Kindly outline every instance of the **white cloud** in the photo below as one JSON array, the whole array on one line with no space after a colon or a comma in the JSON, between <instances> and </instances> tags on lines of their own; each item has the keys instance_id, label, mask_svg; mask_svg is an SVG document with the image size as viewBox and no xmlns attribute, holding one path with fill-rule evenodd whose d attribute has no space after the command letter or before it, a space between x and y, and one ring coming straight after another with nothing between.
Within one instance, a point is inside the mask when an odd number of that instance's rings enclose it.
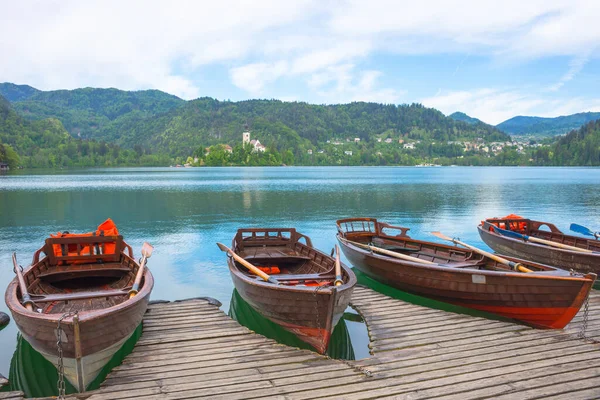
<instances>
[{"instance_id":1,"label":"white cloud","mask_svg":"<svg viewBox=\"0 0 600 400\"><path fill-rule=\"evenodd\" d=\"M201 90L194 82L202 67L241 59L260 50L262 40L272 31L310 17L317 4L312 0L294 2L294 8L276 0L203 2L183 1L174 4L157 1L65 1L5 2L0 18L0 52L3 56L0 65L1 80L30 84L43 89L71 88L88 86L105 87L111 86L127 89L158 88L186 98L197 95Z\"/></svg>"},{"instance_id":2,"label":"white cloud","mask_svg":"<svg viewBox=\"0 0 600 400\"><path fill-rule=\"evenodd\" d=\"M249 92L254 95L260 95L263 89L266 84L273 81L286 74L289 65L284 60L273 64L261 63L254 63L234 68L230 70L230 75L233 83L240 88Z\"/></svg>"},{"instance_id":3,"label":"white cloud","mask_svg":"<svg viewBox=\"0 0 600 400\"><path fill-rule=\"evenodd\" d=\"M574 98L565 100L548 97L526 90L481 88L470 91L454 91L446 93L442 92L435 96L419 100L426 106L436 108L448 115L456 111L462 111L487 123L495 125L517 115L533 115L545 117L552 117L571 114L584 111L600 111L600 99Z\"/></svg>"},{"instance_id":4,"label":"white cloud","mask_svg":"<svg viewBox=\"0 0 600 400\"><path fill-rule=\"evenodd\" d=\"M562 76L558 82L550 87L548 91L557 91L568 82L572 80L583 68L589 60L589 53L585 53L580 56L573 59L569 64L569 70Z\"/></svg>"},{"instance_id":5,"label":"white cloud","mask_svg":"<svg viewBox=\"0 0 600 400\"><path fill-rule=\"evenodd\" d=\"M464 0L460 2L441 0L423 0L419 2L404 0L346 0L337 1L299 0L292 3L275 0L226 0L214 2L180 1L172 4L157 0L119 1L35 0L4 2L0 16L0 80L29 84L44 89L70 88L90 86L129 89L158 88L186 98L208 95L198 83L213 78L205 71L228 70L230 82L254 96L266 93L282 78L291 78L305 83L311 97L328 101L366 100L396 102L403 96L402 88L383 87L383 68L372 62L373 56L456 53L512 62L551 56L568 56L574 60L566 74L550 88L556 90L575 78L588 60L596 59L600 34L600 2L591 0ZM525 106L539 99L499 90L502 95ZM498 106L491 119L508 112ZM491 103L494 98L483 95L482 99ZM443 102L439 95L434 102Z\"/></svg>"},{"instance_id":6,"label":"white cloud","mask_svg":"<svg viewBox=\"0 0 600 400\"><path fill-rule=\"evenodd\" d=\"M350 64L345 64L329 67L311 76L308 82L309 86L313 88L319 96L320 102L331 103L343 103L355 101L377 102L391 104L397 103L401 97L406 92L390 88L379 88L377 82L382 73L376 70L356 71L354 65Z\"/></svg>"}]
</instances>

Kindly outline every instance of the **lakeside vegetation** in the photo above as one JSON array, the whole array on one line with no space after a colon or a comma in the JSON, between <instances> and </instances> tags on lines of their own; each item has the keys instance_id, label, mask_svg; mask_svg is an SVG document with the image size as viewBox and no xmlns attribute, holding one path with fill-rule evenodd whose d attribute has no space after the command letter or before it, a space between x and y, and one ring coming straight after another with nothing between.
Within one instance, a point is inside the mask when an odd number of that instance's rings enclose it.
<instances>
[{"instance_id":1,"label":"lakeside vegetation","mask_svg":"<svg viewBox=\"0 0 600 400\"><path fill-rule=\"evenodd\" d=\"M12 103L0 97L0 162L6 162L12 167L163 166L176 164L261 166L266 165L415 165L428 163L443 165L600 165L600 129L597 122L592 122L555 142L548 139L539 143L524 141L517 143L497 128L460 113L454 115L458 120L444 116L440 111L415 104L397 106L362 102L338 105L321 105L273 100L223 101L208 98L186 101L159 91L126 92L115 89L84 89L44 92L24 85L0 84L0 90ZM242 132L246 129L266 147L264 152L242 145Z\"/></svg>"}]
</instances>

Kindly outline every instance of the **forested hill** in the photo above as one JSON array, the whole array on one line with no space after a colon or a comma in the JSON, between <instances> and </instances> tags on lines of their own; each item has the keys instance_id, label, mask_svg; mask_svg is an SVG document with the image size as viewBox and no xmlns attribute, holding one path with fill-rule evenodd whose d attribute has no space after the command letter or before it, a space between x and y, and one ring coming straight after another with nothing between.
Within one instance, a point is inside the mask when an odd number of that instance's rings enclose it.
<instances>
[{"instance_id":1,"label":"forested hill","mask_svg":"<svg viewBox=\"0 0 600 400\"><path fill-rule=\"evenodd\" d=\"M595 120L600 119L600 112L586 112L566 116L562 116L554 118L549 118L520 116L514 117L497 125L496 127L512 135L524 135L545 137L565 134L574 129L578 129L588 122Z\"/></svg>"},{"instance_id":2,"label":"forested hill","mask_svg":"<svg viewBox=\"0 0 600 400\"><path fill-rule=\"evenodd\" d=\"M8 163L11 168L18 166L29 167L53 167L131 165L165 165L169 159L130 150L122 150L116 145L103 142L74 139L66 130L59 119L51 118L31 121L24 118L15 111L4 97L0 95L0 162Z\"/></svg>"},{"instance_id":3,"label":"forested hill","mask_svg":"<svg viewBox=\"0 0 600 400\"><path fill-rule=\"evenodd\" d=\"M4 97L7 100L11 102L27 100L28 99L40 91L28 85L18 85L10 83L0 83L0 95Z\"/></svg>"},{"instance_id":4,"label":"forested hill","mask_svg":"<svg viewBox=\"0 0 600 400\"><path fill-rule=\"evenodd\" d=\"M28 119L39 119L53 117L59 119L74 137L91 138L121 145L128 148L143 146L147 152L167 154L171 156L188 156L202 147L221 143L234 145L240 142L242 132L248 125L253 137L277 151L288 150L296 153L320 146L328 141L359 138L366 143L388 138L417 141L442 142L482 138L486 141L507 141L510 137L493 127L483 124L473 125L444 116L441 112L418 104L396 106L371 103L354 103L338 105L313 105L305 103L273 100L253 100L237 102L221 101L210 98L202 98L187 102L159 91L126 92L114 89L83 89L45 92L9 84L0 84L0 94L12 91L13 107Z\"/></svg>"},{"instance_id":5,"label":"forested hill","mask_svg":"<svg viewBox=\"0 0 600 400\"><path fill-rule=\"evenodd\" d=\"M588 123L579 129L571 132L557 142L554 147L553 161L554 165L575 165L600 166L600 120L596 120Z\"/></svg>"},{"instance_id":6,"label":"forested hill","mask_svg":"<svg viewBox=\"0 0 600 400\"><path fill-rule=\"evenodd\" d=\"M71 135L75 137L88 138L103 140L105 132L117 131L121 127L137 123L141 120L166 112L185 103L185 101L175 96L156 90L134 91L125 91L113 89L86 88L71 90L41 91L26 85L17 85L10 83L0 83L0 94L12 102L14 109L26 118L35 120L49 118L56 118L60 120Z\"/></svg>"},{"instance_id":7,"label":"forested hill","mask_svg":"<svg viewBox=\"0 0 600 400\"><path fill-rule=\"evenodd\" d=\"M471 117L468 115L462 112L455 112L451 114L450 113L449 117L457 121L460 121L465 122L471 124L486 124L480 120L476 118Z\"/></svg>"},{"instance_id":8,"label":"forested hill","mask_svg":"<svg viewBox=\"0 0 600 400\"><path fill-rule=\"evenodd\" d=\"M153 146L176 154L202 144L229 143L234 144L240 141L242 129L247 124L253 136L260 139L263 144L281 150L289 149L293 152L323 145L328 140L332 141L358 138L367 143L373 142L378 138L393 138L395 142L401 137L407 140L435 141L440 142L484 138L489 141L502 141L509 140L508 136L492 127L474 126L447 118L439 111L418 104L397 106L371 103L354 103L339 105L314 105L296 102L284 102L276 100L253 100L237 102L222 102L209 98L201 98L188 103L184 106L132 128L131 137L121 142L127 147L145 138Z\"/></svg>"}]
</instances>

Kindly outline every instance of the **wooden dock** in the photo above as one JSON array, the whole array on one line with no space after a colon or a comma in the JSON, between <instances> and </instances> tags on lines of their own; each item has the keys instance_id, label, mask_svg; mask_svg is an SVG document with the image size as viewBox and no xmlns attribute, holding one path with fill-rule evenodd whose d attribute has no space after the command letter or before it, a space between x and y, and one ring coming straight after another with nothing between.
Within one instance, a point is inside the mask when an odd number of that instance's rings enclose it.
<instances>
[{"instance_id":1,"label":"wooden dock","mask_svg":"<svg viewBox=\"0 0 600 400\"><path fill-rule=\"evenodd\" d=\"M230 400L263 398L288 400L321 398L336 399L483 399L600 399L600 344L593 340L600 340L600 293L594 291L590 298L587 332L589 341L578 337L583 320L583 310L565 330L537 330L521 325L435 310L397 300L363 287L356 287L352 304L366 320L370 336L372 356L359 361L347 362L330 359L312 352L288 347L256 334L232 320L216 306L205 300L194 300L151 305L144 319L144 332L134 350L121 365L112 371L99 390L71 397L90 400L143 399L167 400L201 398Z\"/></svg>"}]
</instances>

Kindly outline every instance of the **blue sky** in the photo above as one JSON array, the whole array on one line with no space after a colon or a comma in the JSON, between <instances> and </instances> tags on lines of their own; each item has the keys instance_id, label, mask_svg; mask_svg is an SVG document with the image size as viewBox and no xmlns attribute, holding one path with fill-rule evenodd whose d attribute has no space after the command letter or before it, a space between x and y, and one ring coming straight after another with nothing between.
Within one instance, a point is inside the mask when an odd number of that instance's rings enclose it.
<instances>
[{"instance_id":1,"label":"blue sky","mask_svg":"<svg viewBox=\"0 0 600 400\"><path fill-rule=\"evenodd\" d=\"M591 0L419 1L382 0L352 1L301 0L293 2L266 0L209 2L205 1L29 1L15 2L0 0L4 3L0 17L0 81L28 84L45 90L85 87L114 87L127 90L158 89L189 99L205 96L233 100L268 98L324 104L371 101L394 104L420 102L448 114L460 110L494 125L516 115L556 116L585 111L600 111L600 2Z\"/></svg>"}]
</instances>

